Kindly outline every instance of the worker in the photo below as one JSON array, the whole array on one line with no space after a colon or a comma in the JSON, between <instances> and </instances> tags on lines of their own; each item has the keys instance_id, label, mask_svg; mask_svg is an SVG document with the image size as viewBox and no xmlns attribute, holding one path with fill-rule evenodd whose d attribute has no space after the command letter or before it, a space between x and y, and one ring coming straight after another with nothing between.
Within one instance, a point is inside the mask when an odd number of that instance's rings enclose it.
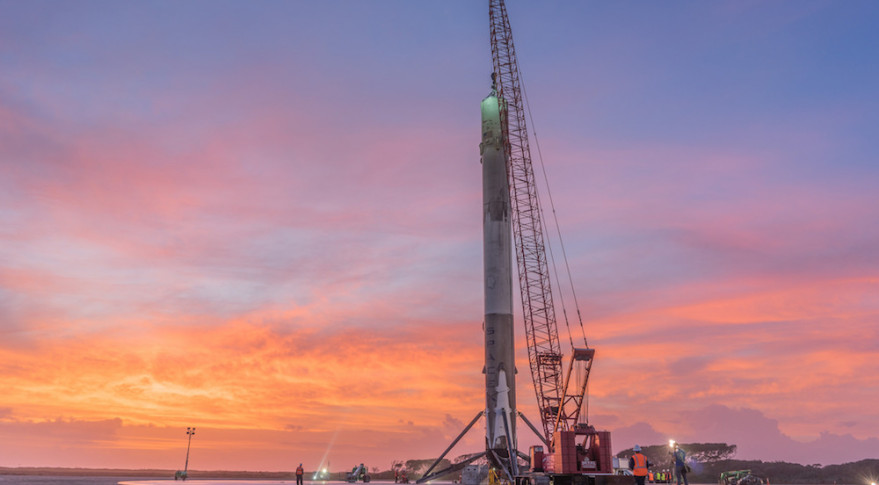
<instances>
[{"instance_id":1,"label":"worker","mask_svg":"<svg viewBox=\"0 0 879 485\"><path fill-rule=\"evenodd\" d=\"M648 469L652 464L647 460L646 456L641 453L641 447L637 444L633 447L634 454L629 460L629 469L632 470L635 480L635 485L645 485L645 481L648 475Z\"/></svg>"},{"instance_id":2,"label":"worker","mask_svg":"<svg viewBox=\"0 0 879 485\"><path fill-rule=\"evenodd\" d=\"M296 484L299 485L303 485L303 481L304 469L302 463L300 463L295 472L296 476Z\"/></svg>"},{"instance_id":3,"label":"worker","mask_svg":"<svg viewBox=\"0 0 879 485\"><path fill-rule=\"evenodd\" d=\"M683 480L684 485L689 485L687 475L688 471L688 467L686 463L686 452L676 443L674 443L674 449L672 453L675 461L675 473L677 485L681 485Z\"/></svg>"},{"instance_id":4,"label":"worker","mask_svg":"<svg viewBox=\"0 0 879 485\"><path fill-rule=\"evenodd\" d=\"M494 467L490 467L489 470L488 477L488 481L489 485L497 485L501 482L500 481L497 471Z\"/></svg>"}]
</instances>

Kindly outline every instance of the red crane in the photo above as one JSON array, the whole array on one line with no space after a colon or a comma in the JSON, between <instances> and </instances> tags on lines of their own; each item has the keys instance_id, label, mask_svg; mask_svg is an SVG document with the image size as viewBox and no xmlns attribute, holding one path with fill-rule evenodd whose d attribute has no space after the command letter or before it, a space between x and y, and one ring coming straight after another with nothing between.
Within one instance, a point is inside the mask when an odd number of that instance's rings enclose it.
<instances>
[{"instance_id":1,"label":"red crane","mask_svg":"<svg viewBox=\"0 0 879 485\"><path fill-rule=\"evenodd\" d=\"M543 437L552 452L558 431L571 431L584 428L579 421L595 350L589 348L584 335L583 342L585 348L573 349L567 374L563 373L563 357L561 352L541 215L542 215L531 156L526 121L524 99L511 28L503 0L489 0L491 50L499 97L505 101L501 105L501 124L504 136L509 180L514 240L530 367L544 433ZM576 366L579 377L577 384L570 382Z\"/></svg>"}]
</instances>

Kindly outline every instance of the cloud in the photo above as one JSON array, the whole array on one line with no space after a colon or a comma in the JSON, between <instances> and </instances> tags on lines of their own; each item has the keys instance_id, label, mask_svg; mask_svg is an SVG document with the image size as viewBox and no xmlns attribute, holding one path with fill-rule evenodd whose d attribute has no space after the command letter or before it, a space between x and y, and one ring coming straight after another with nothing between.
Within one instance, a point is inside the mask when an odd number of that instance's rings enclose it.
<instances>
[{"instance_id":1,"label":"cloud","mask_svg":"<svg viewBox=\"0 0 879 485\"><path fill-rule=\"evenodd\" d=\"M121 419L91 420L65 419L59 418L54 420L44 421L18 421L6 419L0 423L0 431L5 437L4 441L15 442L24 445L28 443L64 443L68 446L90 446L114 440L122 424Z\"/></svg>"},{"instance_id":2,"label":"cloud","mask_svg":"<svg viewBox=\"0 0 879 485\"><path fill-rule=\"evenodd\" d=\"M42 422L55 446L82 432L83 454L109 444L121 464L179 459L180 428L198 423L213 463L276 468L286 455L326 449L339 433L339 448L380 458L378 448L430 456L483 407L478 138L478 100L488 92L484 54L471 48L485 38L474 6L444 4L397 8L350 7L344 15L314 3L273 8L220 6L206 19L197 6L91 9L68 5L60 16L23 3L0 20L4 63L0 92L0 381L5 392L0 419L21 434ZM873 85L857 55L834 56L833 70L820 57L797 56L821 46L850 55L875 30L872 17L834 6L839 16L781 6L738 9L731 18L725 8L646 12L629 29L663 35L630 35L605 27L632 13L610 5L594 16L569 5L566 15L525 6L534 19L550 14L563 22L596 21L590 29L523 29L520 54L524 70L529 57L550 70L528 70L542 147L532 154L545 157L589 341L598 351L589 391L595 425L620 428L620 440L649 440L669 431L684 436L691 415L716 437L735 436L747 446L752 434L812 461L813 440L833 444L854 457L879 434L873 407L879 387L877 213ZM526 371L519 372L520 408L531 417L537 414ZM823 24L825 18L847 18L844 36ZM24 461L46 455L47 446L13 455ZM522 335L517 342L520 371L528 368ZM754 15L760 16L759 43L753 37ZM480 448L477 431L462 446ZM106 434L90 439L90 425ZM570 63L572 45L582 62Z\"/></svg>"},{"instance_id":3,"label":"cloud","mask_svg":"<svg viewBox=\"0 0 879 485\"><path fill-rule=\"evenodd\" d=\"M615 452L629 448L633 448L634 444L638 444L642 446L656 444L665 442L668 438L657 431L649 423L641 421L628 426L618 427L612 429L611 441Z\"/></svg>"},{"instance_id":4,"label":"cloud","mask_svg":"<svg viewBox=\"0 0 879 485\"><path fill-rule=\"evenodd\" d=\"M440 148L429 127L407 127L390 140L372 128L343 134L351 139L335 146L330 157L326 149L332 118L309 116L274 105L245 105L232 107L249 130L221 123L193 134L184 151L172 143L181 130L191 129L188 118L169 125L150 126L150 132L123 123L75 129L57 119L45 119L18 107L8 106L7 113L15 129L1 153L10 177L3 179L9 204L3 214L16 229L1 233L6 243L0 256L16 261L0 276L9 295L9 319L24 327L46 317L32 314L38 301L49 306L52 313L72 315L95 323L146 313L173 314L185 312L224 317L291 300L307 305L330 293L360 300L383 296L431 273L444 280L457 279L446 271L469 273L473 265L450 258L465 246L478 248L477 232L477 220L469 231L462 231L459 217L468 199L478 207L478 183L450 184L452 191L438 188L437 181L459 178L437 154ZM465 299L470 292L449 287L445 292ZM193 106L208 119L214 106ZM410 163L415 157L427 162L424 166ZM363 157L357 166L346 161ZM437 296L407 295L417 299ZM478 164L470 167L476 176Z\"/></svg>"},{"instance_id":5,"label":"cloud","mask_svg":"<svg viewBox=\"0 0 879 485\"><path fill-rule=\"evenodd\" d=\"M805 441L795 440L780 430L778 420L765 417L760 411L749 409L733 409L720 405L713 405L687 415L687 423L692 427L691 436L699 435L708 441L718 441L738 444L738 459L760 459L766 461L780 460L803 463L835 464L856 461L872 457L872 451L879 442L874 438L860 440L848 435L837 435L824 432L816 439Z\"/></svg>"},{"instance_id":6,"label":"cloud","mask_svg":"<svg viewBox=\"0 0 879 485\"><path fill-rule=\"evenodd\" d=\"M762 412L754 409L740 408L736 409L721 405L710 405L681 415L678 423L664 434L645 422L639 422L629 426L614 428L612 437L615 450L625 449L635 444L663 444L669 439L675 439L680 442L720 442L738 446L736 458L744 460L783 461L807 464L819 463L824 465L846 463L871 458L874 449L879 442L876 438L858 439L849 434L843 435L824 432L815 439L804 441L794 439L780 430L778 420L766 417Z\"/></svg>"},{"instance_id":7,"label":"cloud","mask_svg":"<svg viewBox=\"0 0 879 485\"><path fill-rule=\"evenodd\" d=\"M255 316L252 322L242 321L216 326L155 327L123 335L40 342L40 347L17 351L8 348L2 351L3 362L17 362L17 369L9 369L4 379L12 390L6 397L20 419L33 419L46 414L64 414L76 409L79 416L95 416L112 409L138 424L156 420L183 425L195 412L213 426L265 426L282 428L292 422L320 429L356 423L360 425L392 430L399 415L433 421L438 427L443 415L451 411L480 409L480 380L472 365L472 358L481 354L477 338L465 350L449 336L473 324L437 325L430 322L413 322L410 329L367 327L287 326L282 321L268 325ZM440 339L426 344L420 336L428 328ZM40 405L26 405L35 396L41 396ZM41 365L54 355L52 368ZM333 417L323 417L328 410L335 410ZM455 385L444 383L454 375ZM435 406L424 406L423 402L437 402ZM362 412L372 416L365 421Z\"/></svg>"}]
</instances>

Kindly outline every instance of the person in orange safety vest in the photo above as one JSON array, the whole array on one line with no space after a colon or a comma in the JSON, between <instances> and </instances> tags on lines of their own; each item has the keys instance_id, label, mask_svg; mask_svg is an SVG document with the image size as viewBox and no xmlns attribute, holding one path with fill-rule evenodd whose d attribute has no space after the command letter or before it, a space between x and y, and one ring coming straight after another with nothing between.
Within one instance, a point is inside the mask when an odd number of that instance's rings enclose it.
<instances>
[{"instance_id":1,"label":"person in orange safety vest","mask_svg":"<svg viewBox=\"0 0 879 485\"><path fill-rule=\"evenodd\" d=\"M303 478L304 470L301 462L298 467L296 469L296 481L297 485L303 485Z\"/></svg>"},{"instance_id":2,"label":"person in orange safety vest","mask_svg":"<svg viewBox=\"0 0 879 485\"><path fill-rule=\"evenodd\" d=\"M629 469L632 470L635 480L636 485L645 485L645 481L648 475L648 469L652 464L647 460L646 456L641 453L641 447L636 444L633 449L635 453L629 460Z\"/></svg>"}]
</instances>

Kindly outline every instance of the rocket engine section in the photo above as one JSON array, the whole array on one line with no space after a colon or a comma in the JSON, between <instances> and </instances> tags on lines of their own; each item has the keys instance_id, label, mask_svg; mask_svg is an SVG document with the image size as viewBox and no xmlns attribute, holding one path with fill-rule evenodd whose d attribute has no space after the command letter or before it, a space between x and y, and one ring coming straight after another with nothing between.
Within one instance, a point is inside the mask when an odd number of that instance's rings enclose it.
<instances>
[{"instance_id":1,"label":"rocket engine section","mask_svg":"<svg viewBox=\"0 0 879 485\"><path fill-rule=\"evenodd\" d=\"M506 460L512 457L511 464L515 469L516 431L516 401L512 282L512 253L511 210L506 162L500 114L502 100L493 85L491 94L481 102L482 124L482 141L480 145L483 184L484 278L485 313L484 318L485 345L486 427L486 449L490 457Z\"/></svg>"}]
</instances>

